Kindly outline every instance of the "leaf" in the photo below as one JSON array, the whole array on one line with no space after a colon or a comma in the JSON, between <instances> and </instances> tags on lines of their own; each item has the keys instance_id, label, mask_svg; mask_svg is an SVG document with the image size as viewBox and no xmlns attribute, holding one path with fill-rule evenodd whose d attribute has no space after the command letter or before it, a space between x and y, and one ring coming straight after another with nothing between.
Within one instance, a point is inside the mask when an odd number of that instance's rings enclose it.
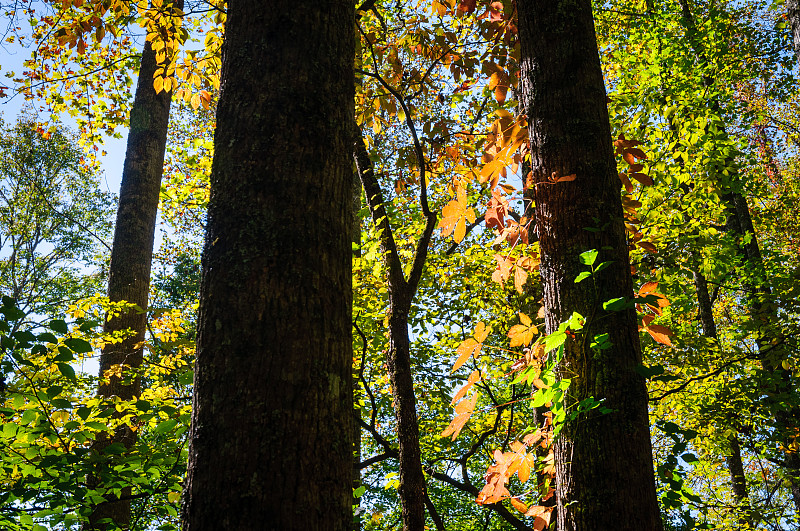
<instances>
[{"instance_id":1,"label":"leaf","mask_svg":"<svg viewBox=\"0 0 800 531\"><path fill-rule=\"evenodd\" d=\"M75 370L69 364L63 363L58 363L57 366L60 373L65 377L71 380L76 380Z\"/></svg>"},{"instance_id":2,"label":"leaf","mask_svg":"<svg viewBox=\"0 0 800 531\"><path fill-rule=\"evenodd\" d=\"M480 370L475 370L469 375L467 382L456 394L451 401L451 405L452 405L459 401L466 393L480 378Z\"/></svg>"},{"instance_id":3,"label":"leaf","mask_svg":"<svg viewBox=\"0 0 800 531\"><path fill-rule=\"evenodd\" d=\"M64 344L71 350L76 353L84 353L91 352L93 349L90 343L82 339L78 338L69 338L64 340Z\"/></svg>"},{"instance_id":4,"label":"leaf","mask_svg":"<svg viewBox=\"0 0 800 531\"><path fill-rule=\"evenodd\" d=\"M636 180L642 184L648 186L654 185L654 182L651 177L645 174L636 172L629 174L632 178Z\"/></svg>"},{"instance_id":5,"label":"leaf","mask_svg":"<svg viewBox=\"0 0 800 531\"><path fill-rule=\"evenodd\" d=\"M457 198L451 201L442 209L442 219L438 227L442 229L441 236L446 237L454 232L454 241L457 243L462 241L466 233L466 221L473 223L476 218L474 210L467 205L466 191L463 187L457 186Z\"/></svg>"},{"instance_id":6,"label":"leaf","mask_svg":"<svg viewBox=\"0 0 800 531\"><path fill-rule=\"evenodd\" d=\"M521 513L525 514L528 510L528 507L523 503L517 499L513 497L510 500L510 501L513 507Z\"/></svg>"},{"instance_id":7,"label":"leaf","mask_svg":"<svg viewBox=\"0 0 800 531\"><path fill-rule=\"evenodd\" d=\"M473 335L478 342L482 343L488 336L492 331L491 327L487 327L483 321L477 323L477 324Z\"/></svg>"},{"instance_id":8,"label":"leaf","mask_svg":"<svg viewBox=\"0 0 800 531\"><path fill-rule=\"evenodd\" d=\"M152 431L153 434L159 434L167 432L173 429L178 423L178 419L169 419L159 423Z\"/></svg>"},{"instance_id":9,"label":"leaf","mask_svg":"<svg viewBox=\"0 0 800 531\"><path fill-rule=\"evenodd\" d=\"M440 435L442 437L446 437L452 434L452 441L456 438L468 420L472 413L477 402L478 393L475 393L471 398L462 400L455 406L456 415L449 425Z\"/></svg>"},{"instance_id":10,"label":"leaf","mask_svg":"<svg viewBox=\"0 0 800 531\"><path fill-rule=\"evenodd\" d=\"M582 272L575 278L574 283L579 283L587 278L591 277L591 272L585 271L583 272Z\"/></svg>"},{"instance_id":11,"label":"leaf","mask_svg":"<svg viewBox=\"0 0 800 531\"><path fill-rule=\"evenodd\" d=\"M575 180L576 178L576 174L571 174L566 176L558 177L555 182L570 182Z\"/></svg>"},{"instance_id":12,"label":"leaf","mask_svg":"<svg viewBox=\"0 0 800 531\"><path fill-rule=\"evenodd\" d=\"M164 79L163 77L159 75L159 76L154 78L153 85L153 87L156 93L157 94L161 93L163 89L164 83Z\"/></svg>"},{"instance_id":13,"label":"leaf","mask_svg":"<svg viewBox=\"0 0 800 531\"><path fill-rule=\"evenodd\" d=\"M647 159L647 155L639 148L632 147L625 149L624 154L629 154L636 158L636 159L645 160ZM634 162L630 164L635 164Z\"/></svg>"},{"instance_id":14,"label":"leaf","mask_svg":"<svg viewBox=\"0 0 800 531\"><path fill-rule=\"evenodd\" d=\"M479 353L482 346L482 344L478 342L473 338L468 338L461 343L457 349L458 357L452 368L451 373L454 372L464 364L470 357L475 356Z\"/></svg>"},{"instance_id":15,"label":"leaf","mask_svg":"<svg viewBox=\"0 0 800 531\"><path fill-rule=\"evenodd\" d=\"M529 345L533 339L533 336L538 333L538 330L527 315L520 313L520 320L523 324L513 325L507 334L510 339L510 348Z\"/></svg>"},{"instance_id":16,"label":"leaf","mask_svg":"<svg viewBox=\"0 0 800 531\"><path fill-rule=\"evenodd\" d=\"M515 288L519 294L523 294L523 287L527 280L528 276L527 272L522 266L521 268L519 264L515 264L514 271L514 282Z\"/></svg>"},{"instance_id":17,"label":"leaf","mask_svg":"<svg viewBox=\"0 0 800 531\"><path fill-rule=\"evenodd\" d=\"M631 182L627 174L623 172L619 172L618 174L621 181L625 188L628 193L632 193L634 189L634 187Z\"/></svg>"},{"instance_id":18,"label":"leaf","mask_svg":"<svg viewBox=\"0 0 800 531\"><path fill-rule=\"evenodd\" d=\"M658 342L668 346L672 346L669 336L675 335L669 328L661 325L651 325L644 329L652 336L654 340Z\"/></svg>"},{"instance_id":19,"label":"leaf","mask_svg":"<svg viewBox=\"0 0 800 531\"><path fill-rule=\"evenodd\" d=\"M656 289L658 285L658 282L654 282L650 281L651 282L647 282L641 286L638 292L638 296L642 297Z\"/></svg>"},{"instance_id":20,"label":"leaf","mask_svg":"<svg viewBox=\"0 0 800 531\"><path fill-rule=\"evenodd\" d=\"M168 493L167 497L169 502L171 503L175 503L180 500L181 493L178 491L174 491L169 493Z\"/></svg>"},{"instance_id":21,"label":"leaf","mask_svg":"<svg viewBox=\"0 0 800 531\"><path fill-rule=\"evenodd\" d=\"M505 223L505 217L508 212L509 203L498 190L492 190L492 196L484 216L486 226L492 229L503 230Z\"/></svg>"},{"instance_id":22,"label":"leaf","mask_svg":"<svg viewBox=\"0 0 800 531\"><path fill-rule=\"evenodd\" d=\"M658 250L654 244L650 242L638 242L637 245L642 248L649 252L653 253L657 253L659 251Z\"/></svg>"},{"instance_id":23,"label":"leaf","mask_svg":"<svg viewBox=\"0 0 800 531\"><path fill-rule=\"evenodd\" d=\"M599 251L595 249L583 252L579 255L579 259L582 264L591 266L596 261Z\"/></svg>"}]
</instances>

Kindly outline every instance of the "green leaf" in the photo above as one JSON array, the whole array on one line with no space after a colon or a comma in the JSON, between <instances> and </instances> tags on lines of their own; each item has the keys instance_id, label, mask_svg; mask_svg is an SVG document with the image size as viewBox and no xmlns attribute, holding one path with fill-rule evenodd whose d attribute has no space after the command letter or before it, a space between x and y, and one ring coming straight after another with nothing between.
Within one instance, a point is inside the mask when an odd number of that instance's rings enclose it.
<instances>
[{"instance_id":1,"label":"green leaf","mask_svg":"<svg viewBox=\"0 0 800 531\"><path fill-rule=\"evenodd\" d=\"M634 303L626 301L624 297L612 299L603 303L603 309L610 311L623 311L629 307Z\"/></svg>"},{"instance_id":2,"label":"green leaf","mask_svg":"<svg viewBox=\"0 0 800 531\"><path fill-rule=\"evenodd\" d=\"M58 341L55 335L49 332L45 332L38 335L36 339L40 342L43 342L55 344Z\"/></svg>"},{"instance_id":3,"label":"green leaf","mask_svg":"<svg viewBox=\"0 0 800 531\"><path fill-rule=\"evenodd\" d=\"M57 396L63 391L63 387L56 385L57 386L52 386L47 389L46 393L49 399L53 400L52 399Z\"/></svg>"},{"instance_id":4,"label":"green leaf","mask_svg":"<svg viewBox=\"0 0 800 531\"><path fill-rule=\"evenodd\" d=\"M557 348L561 346L565 341L567 336L565 332L561 331L557 331L552 334L548 335L545 339L545 352L548 352Z\"/></svg>"},{"instance_id":5,"label":"green leaf","mask_svg":"<svg viewBox=\"0 0 800 531\"><path fill-rule=\"evenodd\" d=\"M579 283L587 278L591 277L591 272L582 272L575 278L574 283Z\"/></svg>"},{"instance_id":6,"label":"green leaf","mask_svg":"<svg viewBox=\"0 0 800 531\"><path fill-rule=\"evenodd\" d=\"M78 353L85 353L93 351L91 344L83 339L77 338L69 338L64 341L66 346L70 348L73 352Z\"/></svg>"},{"instance_id":7,"label":"green leaf","mask_svg":"<svg viewBox=\"0 0 800 531\"><path fill-rule=\"evenodd\" d=\"M49 324L49 328L54 331L61 334L68 334L68 329L67 324L62 320L52 320Z\"/></svg>"},{"instance_id":8,"label":"green leaf","mask_svg":"<svg viewBox=\"0 0 800 531\"><path fill-rule=\"evenodd\" d=\"M175 419L170 419L164 421L160 423L153 429L152 433L157 434L164 433L173 429L179 422Z\"/></svg>"},{"instance_id":9,"label":"green leaf","mask_svg":"<svg viewBox=\"0 0 800 531\"><path fill-rule=\"evenodd\" d=\"M595 249L583 252L579 255L579 259L582 264L591 266L596 261L599 251Z\"/></svg>"},{"instance_id":10,"label":"green leaf","mask_svg":"<svg viewBox=\"0 0 800 531\"><path fill-rule=\"evenodd\" d=\"M51 401L51 403L55 408L60 409L70 409L72 408L72 404L70 400L62 399L55 399Z\"/></svg>"},{"instance_id":11,"label":"green leaf","mask_svg":"<svg viewBox=\"0 0 800 531\"><path fill-rule=\"evenodd\" d=\"M63 376L75 382L76 378L74 369L68 364L64 363L58 363L57 365L60 372Z\"/></svg>"},{"instance_id":12,"label":"green leaf","mask_svg":"<svg viewBox=\"0 0 800 531\"><path fill-rule=\"evenodd\" d=\"M356 498L360 498L366 491L366 486L362 485L360 487L354 490L353 495Z\"/></svg>"},{"instance_id":13,"label":"green leaf","mask_svg":"<svg viewBox=\"0 0 800 531\"><path fill-rule=\"evenodd\" d=\"M603 262L596 267L595 269L595 273L601 271L609 266L614 262L612 261L605 261L607 262Z\"/></svg>"},{"instance_id":14,"label":"green leaf","mask_svg":"<svg viewBox=\"0 0 800 531\"><path fill-rule=\"evenodd\" d=\"M76 412L81 419L85 421L90 415L91 413L91 409L87 407L79 407Z\"/></svg>"}]
</instances>

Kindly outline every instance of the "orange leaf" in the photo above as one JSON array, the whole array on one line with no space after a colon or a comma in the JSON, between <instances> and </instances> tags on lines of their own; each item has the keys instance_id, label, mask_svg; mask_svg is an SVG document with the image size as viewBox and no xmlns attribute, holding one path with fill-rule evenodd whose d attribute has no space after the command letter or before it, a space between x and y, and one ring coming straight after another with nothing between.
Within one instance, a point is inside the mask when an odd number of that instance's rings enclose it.
<instances>
[{"instance_id":1,"label":"orange leaf","mask_svg":"<svg viewBox=\"0 0 800 531\"><path fill-rule=\"evenodd\" d=\"M482 321L477 324L473 335L478 342L482 343L488 336L491 332L491 327L487 327Z\"/></svg>"},{"instance_id":2,"label":"orange leaf","mask_svg":"<svg viewBox=\"0 0 800 531\"><path fill-rule=\"evenodd\" d=\"M521 294L523 293L523 287L528 277L528 273L523 268L516 264L514 270L514 282L516 290Z\"/></svg>"},{"instance_id":3,"label":"orange leaf","mask_svg":"<svg viewBox=\"0 0 800 531\"><path fill-rule=\"evenodd\" d=\"M652 253L657 253L658 251L655 245L649 242L638 242L637 245L642 248Z\"/></svg>"},{"instance_id":4,"label":"orange leaf","mask_svg":"<svg viewBox=\"0 0 800 531\"><path fill-rule=\"evenodd\" d=\"M629 179L627 174L623 172L619 172L618 174L621 181L625 188L628 193L632 193L634 189L634 187Z\"/></svg>"},{"instance_id":5,"label":"orange leaf","mask_svg":"<svg viewBox=\"0 0 800 531\"><path fill-rule=\"evenodd\" d=\"M523 313L519 313L520 321L524 324L515 325L508 331L508 336L511 340L510 345L511 348L518 346L526 346L531 343L533 337L538 331L537 327L533 325L531 319Z\"/></svg>"},{"instance_id":6,"label":"orange leaf","mask_svg":"<svg viewBox=\"0 0 800 531\"><path fill-rule=\"evenodd\" d=\"M640 297L642 297L656 289L658 285L658 282L647 282L641 286L638 293Z\"/></svg>"},{"instance_id":7,"label":"orange leaf","mask_svg":"<svg viewBox=\"0 0 800 531\"><path fill-rule=\"evenodd\" d=\"M643 159L641 160L647 159L647 155L640 149L631 147L633 148L629 148L625 149L624 153L629 154L638 159ZM631 163L629 164L633 164L635 163Z\"/></svg>"},{"instance_id":8,"label":"orange leaf","mask_svg":"<svg viewBox=\"0 0 800 531\"><path fill-rule=\"evenodd\" d=\"M468 379L466 384L458 391L451 401L451 405L454 404L463 397L466 393L480 378L480 371L475 369L470 375Z\"/></svg>"},{"instance_id":9,"label":"orange leaf","mask_svg":"<svg viewBox=\"0 0 800 531\"><path fill-rule=\"evenodd\" d=\"M456 438L467 422L473 411L477 401L478 393L476 393L469 399L464 399L455 406L456 416L445 430L441 433L440 437L445 437L452 434L452 441Z\"/></svg>"},{"instance_id":10,"label":"orange leaf","mask_svg":"<svg viewBox=\"0 0 800 531\"><path fill-rule=\"evenodd\" d=\"M649 186L655 185L651 177L645 174L641 173L631 173L630 176L631 177L639 182L644 185Z\"/></svg>"},{"instance_id":11,"label":"orange leaf","mask_svg":"<svg viewBox=\"0 0 800 531\"><path fill-rule=\"evenodd\" d=\"M442 229L441 236L446 237L453 233L455 228L454 239L456 243L460 242L464 238L466 230L466 221L472 223L476 220L474 211L467 204L466 192L463 187L458 186L456 199L450 201L442 210L442 218L438 227Z\"/></svg>"},{"instance_id":12,"label":"orange leaf","mask_svg":"<svg viewBox=\"0 0 800 531\"><path fill-rule=\"evenodd\" d=\"M517 499L512 497L510 501L513 507L519 511L519 512L524 514L528 511L528 507L523 503Z\"/></svg>"},{"instance_id":13,"label":"orange leaf","mask_svg":"<svg viewBox=\"0 0 800 531\"><path fill-rule=\"evenodd\" d=\"M658 325L649 325L645 330L652 336L654 340L660 343L664 344L668 346L673 346L668 336L674 335L672 331L668 328L664 326Z\"/></svg>"}]
</instances>

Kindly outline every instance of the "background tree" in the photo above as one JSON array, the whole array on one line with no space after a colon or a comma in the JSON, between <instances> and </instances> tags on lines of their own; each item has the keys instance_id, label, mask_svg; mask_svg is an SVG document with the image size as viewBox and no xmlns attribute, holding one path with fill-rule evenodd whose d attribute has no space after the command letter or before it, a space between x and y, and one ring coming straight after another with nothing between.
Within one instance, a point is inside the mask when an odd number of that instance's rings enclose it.
<instances>
[{"instance_id":1,"label":"background tree","mask_svg":"<svg viewBox=\"0 0 800 531\"><path fill-rule=\"evenodd\" d=\"M22 116L14 126L6 126L0 120L0 257L0 292L15 299L17 305L28 317L14 325L29 328L46 319L62 315L64 307L82 298L95 294L100 287L99 271L104 265L105 241L110 231L110 209L113 203L112 195L101 191L96 173L69 131L62 127L48 132L31 117Z\"/></svg>"},{"instance_id":2,"label":"background tree","mask_svg":"<svg viewBox=\"0 0 800 531\"><path fill-rule=\"evenodd\" d=\"M204 250L191 443L183 513L183 529L192 530L270 526L282 529L349 529L352 519L352 342L351 338L352 168L348 155L352 137L353 95L353 6L345 1L328 2L302 1L288 10L253 0L231 3L228 7L221 96L218 108L206 241Z\"/></svg>"}]
</instances>

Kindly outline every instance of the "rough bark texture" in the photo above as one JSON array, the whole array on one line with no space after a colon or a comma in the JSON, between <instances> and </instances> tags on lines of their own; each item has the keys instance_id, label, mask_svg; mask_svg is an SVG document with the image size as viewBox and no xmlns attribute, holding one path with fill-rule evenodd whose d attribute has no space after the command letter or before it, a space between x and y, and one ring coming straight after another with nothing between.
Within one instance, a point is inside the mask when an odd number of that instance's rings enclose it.
<instances>
[{"instance_id":1,"label":"rough bark texture","mask_svg":"<svg viewBox=\"0 0 800 531\"><path fill-rule=\"evenodd\" d=\"M154 237L168 126L171 92L156 93L153 87L153 77L157 64L155 54L148 41L143 50L135 98L131 109L129 130L110 265L108 296L112 302L126 301L137 305L143 310L147 310ZM105 322L104 333L129 331L133 334L120 343L106 345L100 359L100 378L108 370L117 365L138 369L143 361L143 349L135 347L144 340L146 328L146 312L130 311ZM100 521L109 518L122 528L127 528L130 521L130 500L111 500L96 507L86 528L100 530L107 528ZM98 394L103 397L117 396L127 400L140 393L141 384L138 375L131 380L131 372L125 372L122 379L114 376L99 385ZM98 440L93 449L100 452L112 442L120 442L130 449L135 441L135 433L122 427L112 438L107 437ZM89 483L98 486L98 478L90 478Z\"/></svg>"},{"instance_id":2,"label":"rough bark texture","mask_svg":"<svg viewBox=\"0 0 800 531\"><path fill-rule=\"evenodd\" d=\"M419 275L412 271L407 282L404 274L389 221L385 210L383 196L359 129L356 124L354 139L353 155L374 223L380 234L382 250L384 254L388 272L388 285L390 296L388 367L392 389L399 447L399 459L400 481L399 492L404 531L422 531L425 527L426 480L423 473L419 443L419 431L410 355L410 343L408 331L408 318ZM426 229L421 245L427 248L431 232Z\"/></svg>"},{"instance_id":3,"label":"rough bark texture","mask_svg":"<svg viewBox=\"0 0 800 531\"><path fill-rule=\"evenodd\" d=\"M540 248L547 332L552 332L575 311L586 317L588 323L576 340L567 340L564 360L559 368L560 377L573 379L567 402L571 405L590 396L603 401L611 413L590 412L566 424L556 444L558 515L559 531L616 530L649 531L662 529L657 501L651 451L645 381L634 369L642 362L634 309L607 313L601 303L617 297L632 298L632 285L617 173L612 147L604 87L589 0L518 0L521 59L521 86L530 126L534 196ZM592 249L601 251L596 263L611 261L611 266L598 273L594 286L591 279L575 284L574 278L587 268L578 262L579 253ZM607 332L612 347L605 350L588 348L593 336ZM574 181L549 185L549 177L555 172L557 176L578 175Z\"/></svg>"},{"instance_id":4,"label":"rough bark texture","mask_svg":"<svg viewBox=\"0 0 800 531\"><path fill-rule=\"evenodd\" d=\"M348 530L352 524L353 429L351 288L352 168L349 156L353 109L353 5L345 0L301 1L288 5L256 0L229 1L210 198L203 267L189 463L182 512L184 531L258 530Z\"/></svg>"},{"instance_id":5,"label":"rough bark texture","mask_svg":"<svg viewBox=\"0 0 800 531\"><path fill-rule=\"evenodd\" d=\"M795 53L795 54L800 64L800 0L786 0L785 4L786 6L786 12L792 35Z\"/></svg>"}]
</instances>

